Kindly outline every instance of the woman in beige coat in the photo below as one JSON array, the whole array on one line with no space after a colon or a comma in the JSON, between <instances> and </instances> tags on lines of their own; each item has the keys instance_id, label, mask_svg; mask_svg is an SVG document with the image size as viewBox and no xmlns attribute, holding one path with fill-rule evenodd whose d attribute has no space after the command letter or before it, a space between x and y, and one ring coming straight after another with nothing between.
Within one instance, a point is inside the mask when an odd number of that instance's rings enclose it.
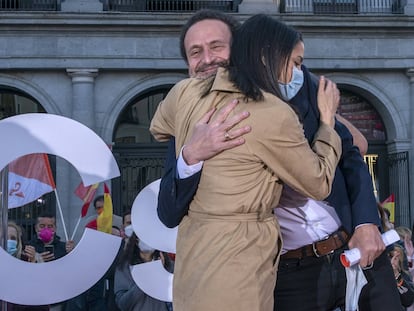
<instances>
[{"instance_id":1,"label":"woman in beige coat","mask_svg":"<svg viewBox=\"0 0 414 311\"><path fill-rule=\"evenodd\" d=\"M228 68L221 68L215 77L206 80L187 79L174 86L158 109L152 121L150 130L157 140L164 141L175 135L177 155L190 136L195 123L212 107L219 109L235 97L241 102L233 113L244 110L250 111L249 123L253 130L245 136L245 144L223 152L204 162L202 174L197 192L190 206L188 214L179 225L173 291L173 301L174 311L273 311L273 296L280 245L278 224L272 214L272 207L277 205L284 182L306 196L321 200L329 194L336 166L341 154L341 140L333 129L335 112L340 98L333 84L322 79L318 99L322 122L311 149L304 136L302 126L294 110L282 100L278 82L290 81L291 77L287 76L291 52L301 35L291 28L266 15L256 15L246 21L235 35ZM287 42L275 42L275 32L285 32ZM285 44L284 55L278 55L274 53L277 44Z\"/></svg>"}]
</instances>

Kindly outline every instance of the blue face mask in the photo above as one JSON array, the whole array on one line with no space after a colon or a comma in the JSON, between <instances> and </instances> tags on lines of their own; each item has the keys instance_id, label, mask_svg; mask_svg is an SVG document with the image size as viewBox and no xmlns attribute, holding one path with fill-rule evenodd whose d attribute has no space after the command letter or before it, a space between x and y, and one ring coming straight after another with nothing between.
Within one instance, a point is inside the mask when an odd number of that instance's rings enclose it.
<instances>
[{"instance_id":1,"label":"blue face mask","mask_svg":"<svg viewBox=\"0 0 414 311\"><path fill-rule=\"evenodd\" d=\"M8 240L7 243L7 251L11 256L12 254L12 256L16 254L17 250L17 241L13 240Z\"/></svg>"},{"instance_id":2,"label":"blue face mask","mask_svg":"<svg viewBox=\"0 0 414 311\"><path fill-rule=\"evenodd\" d=\"M279 86L283 99L287 101L291 100L299 91L303 85L304 81L304 77L303 72L294 66L293 69L292 77L291 81L287 84L281 83L279 81Z\"/></svg>"}]
</instances>

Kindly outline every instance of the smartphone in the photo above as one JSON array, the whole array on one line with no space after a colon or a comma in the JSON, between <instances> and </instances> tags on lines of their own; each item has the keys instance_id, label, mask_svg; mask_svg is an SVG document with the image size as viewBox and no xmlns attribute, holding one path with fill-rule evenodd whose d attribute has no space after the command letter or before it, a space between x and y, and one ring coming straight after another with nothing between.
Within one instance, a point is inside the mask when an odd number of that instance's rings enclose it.
<instances>
[{"instance_id":1,"label":"smartphone","mask_svg":"<svg viewBox=\"0 0 414 311\"><path fill-rule=\"evenodd\" d=\"M54 252L54 246L52 245L45 245L44 248L44 250L50 252L52 255Z\"/></svg>"}]
</instances>

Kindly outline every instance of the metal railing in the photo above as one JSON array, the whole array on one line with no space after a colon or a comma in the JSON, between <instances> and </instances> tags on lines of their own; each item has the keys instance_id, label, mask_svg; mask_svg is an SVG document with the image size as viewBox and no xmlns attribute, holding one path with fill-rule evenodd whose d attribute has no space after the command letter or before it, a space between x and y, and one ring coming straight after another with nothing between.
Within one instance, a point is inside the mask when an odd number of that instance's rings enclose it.
<instances>
[{"instance_id":1,"label":"metal railing","mask_svg":"<svg viewBox=\"0 0 414 311\"><path fill-rule=\"evenodd\" d=\"M345 13L352 14L403 14L404 12L405 0L286 0L281 3L281 13L298 13L321 14L341 14Z\"/></svg>"},{"instance_id":2,"label":"metal railing","mask_svg":"<svg viewBox=\"0 0 414 311\"><path fill-rule=\"evenodd\" d=\"M104 10L107 11L164 11L172 12L177 11L183 12L184 11L195 11L206 8L218 10L226 12L237 12L239 1L227 0L152 0L104 0Z\"/></svg>"},{"instance_id":3,"label":"metal railing","mask_svg":"<svg viewBox=\"0 0 414 311\"><path fill-rule=\"evenodd\" d=\"M341 14L345 13L352 14L403 14L406 0L282 0L280 6L280 13L298 13L321 14ZM237 12L241 0L102 0L104 11L135 12L190 12L205 8L215 9L226 12ZM61 0L0 0L0 11L61 11Z\"/></svg>"},{"instance_id":4,"label":"metal railing","mask_svg":"<svg viewBox=\"0 0 414 311\"><path fill-rule=\"evenodd\" d=\"M61 7L61 0L0 0L0 11L60 11Z\"/></svg>"},{"instance_id":5,"label":"metal railing","mask_svg":"<svg viewBox=\"0 0 414 311\"><path fill-rule=\"evenodd\" d=\"M164 173L164 167L167 148L165 144L157 143L153 144L114 145L113 152L118 164L121 173L119 178L112 179L112 195L114 214L123 215L124 211L132 208L132 205L138 193L147 185L157 179L162 177Z\"/></svg>"},{"instance_id":6,"label":"metal railing","mask_svg":"<svg viewBox=\"0 0 414 311\"><path fill-rule=\"evenodd\" d=\"M397 153L388 155L389 170L390 190L390 194L395 194L395 223L399 226L406 226L411 228L412 221L412 217L410 207L410 194L409 163L409 156L408 152L401 152Z\"/></svg>"}]
</instances>

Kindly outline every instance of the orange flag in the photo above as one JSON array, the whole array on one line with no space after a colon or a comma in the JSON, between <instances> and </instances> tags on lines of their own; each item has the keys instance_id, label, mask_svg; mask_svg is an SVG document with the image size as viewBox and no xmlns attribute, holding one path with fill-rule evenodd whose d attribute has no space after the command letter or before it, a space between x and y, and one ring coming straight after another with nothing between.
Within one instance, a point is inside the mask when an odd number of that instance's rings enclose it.
<instances>
[{"instance_id":1,"label":"orange flag","mask_svg":"<svg viewBox=\"0 0 414 311\"><path fill-rule=\"evenodd\" d=\"M104 184L104 205L102 213L99 214L97 218L97 228L99 231L111 234L112 232L113 210L113 206L112 201L109 190L105 182Z\"/></svg>"},{"instance_id":2,"label":"orange flag","mask_svg":"<svg viewBox=\"0 0 414 311\"><path fill-rule=\"evenodd\" d=\"M9 164L8 187L8 208L14 208L22 206L36 200L43 195L52 191L56 188L47 154L41 153L36 153L23 156L14 161Z\"/></svg>"}]
</instances>

